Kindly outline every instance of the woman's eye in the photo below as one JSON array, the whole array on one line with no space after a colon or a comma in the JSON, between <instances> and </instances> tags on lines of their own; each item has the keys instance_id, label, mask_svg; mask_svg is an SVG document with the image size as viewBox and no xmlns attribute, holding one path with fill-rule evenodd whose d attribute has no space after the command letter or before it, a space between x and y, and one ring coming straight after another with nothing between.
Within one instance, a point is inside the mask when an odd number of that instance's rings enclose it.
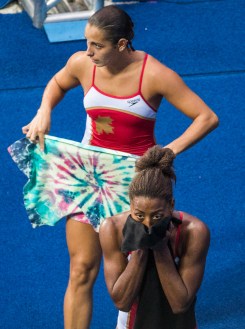
<instances>
[{"instance_id":1,"label":"woman's eye","mask_svg":"<svg viewBox=\"0 0 245 329\"><path fill-rule=\"evenodd\" d=\"M155 220L160 220L162 216L160 215L156 215L152 218Z\"/></svg>"},{"instance_id":2,"label":"woman's eye","mask_svg":"<svg viewBox=\"0 0 245 329\"><path fill-rule=\"evenodd\" d=\"M97 44L94 46L98 49L101 49L102 47L102 46Z\"/></svg>"}]
</instances>

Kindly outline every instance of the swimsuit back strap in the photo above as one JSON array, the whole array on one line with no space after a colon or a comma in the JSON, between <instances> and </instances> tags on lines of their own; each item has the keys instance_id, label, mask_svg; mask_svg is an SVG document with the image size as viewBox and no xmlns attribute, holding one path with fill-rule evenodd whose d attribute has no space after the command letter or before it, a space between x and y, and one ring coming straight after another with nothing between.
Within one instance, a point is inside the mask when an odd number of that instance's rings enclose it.
<instances>
[{"instance_id":1,"label":"swimsuit back strap","mask_svg":"<svg viewBox=\"0 0 245 329\"><path fill-rule=\"evenodd\" d=\"M178 225L177 230L175 242L175 246L174 251L175 256L177 256L178 252L177 253L179 244L180 236L181 229L181 225L182 224ZM179 213L180 218L179 218L182 222L183 218L183 214L184 213L180 212Z\"/></svg>"}]
</instances>

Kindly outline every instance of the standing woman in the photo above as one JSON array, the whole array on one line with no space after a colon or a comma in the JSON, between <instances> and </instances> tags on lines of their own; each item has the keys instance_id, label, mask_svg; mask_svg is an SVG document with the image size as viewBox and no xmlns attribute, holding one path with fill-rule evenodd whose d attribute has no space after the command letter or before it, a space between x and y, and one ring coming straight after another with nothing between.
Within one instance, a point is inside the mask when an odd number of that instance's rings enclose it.
<instances>
[{"instance_id":1,"label":"standing woman","mask_svg":"<svg viewBox=\"0 0 245 329\"><path fill-rule=\"evenodd\" d=\"M112 4L101 9L91 16L85 30L85 34L87 41L87 50L78 52L71 56L67 63L49 82L44 92L40 107L36 115L28 125L22 128L23 133L33 142L38 141L42 150L44 149L44 135L50 132L51 114L53 109L62 99L67 91L78 86L82 86L84 93L84 104L87 114L87 120L85 132L82 143L86 145L91 145L130 153L134 155L141 155L149 148L155 145L154 128L157 111L163 98L167 100L180 111L193 120L190 126L176 139L167 145L176 155L190 147L201 139L218 125L218 118L210 108L192 91L185 84L179 75L143 51L135 50L132 45L132 40L134 36L133 23L127 13ZM92 289L99 270L101 255L101 249L98 236L84 214L80 213L69 216L66 227L67 243L70 256L70 276L64 303L65 329L84 329L89 328L92 311Z\"/></svg>"}]
</instances>

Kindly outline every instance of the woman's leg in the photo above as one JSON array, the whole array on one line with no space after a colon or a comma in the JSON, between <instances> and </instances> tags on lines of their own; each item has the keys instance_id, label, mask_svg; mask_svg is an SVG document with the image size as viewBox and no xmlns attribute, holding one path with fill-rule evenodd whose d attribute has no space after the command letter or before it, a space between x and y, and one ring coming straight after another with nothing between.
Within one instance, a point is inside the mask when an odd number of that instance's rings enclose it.
<instances>
[{"instance_id":1,"label":"woman's leg","mask_svg":"<svg viewBox=\"0 0 245 329\"><path fill-rule=\"evenodd\" d=\"M66 226L66 232L67 242L70 258L70 276L64 302L64 315L65 329L88 329L91 320L92 312L92 292L94 283L100 267L101 255L101 249L99 241L99 236L90 224L85 224L68 218Z\"/></svg>"}]
</instances>

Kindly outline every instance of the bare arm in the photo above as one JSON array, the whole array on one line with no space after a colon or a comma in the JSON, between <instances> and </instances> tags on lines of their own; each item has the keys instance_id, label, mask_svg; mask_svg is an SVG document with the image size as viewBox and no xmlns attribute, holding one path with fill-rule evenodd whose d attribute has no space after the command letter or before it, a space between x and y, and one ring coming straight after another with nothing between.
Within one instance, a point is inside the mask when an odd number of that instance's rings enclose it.
<instances>
[{"instance_id":1,"label":"bare arm","mask_svg":"<svg viewBox=\"0 0 245 329\"><path fill-rule=\"evenodd\" d=\"M37 137L39 143L42 150L44 149L44 135L49 133L51 121L51 112L56 105L62 100L66 92L67 91L79 85L79 81L77 77L75 68L78 61L77 56L79 55L75 54L68 61L65 67L60 70L49 82L46 87L44 91L41 104L39 109L37 113L30 123L22 128L22 132L33 142L36 142Z\"/></svg>"},{"instance_id":2,"label":"bare arm","mask_svg":"<svg viewBox=\"0 0 245 329\"><path fill-rule=\"evenodd\" d=\"M179 154L193 145L202 139L210 132L217 127L219 121L217 116L198 95L193 92L184 82L178 74L163 65L157 61L153 59L155 70L153 71L154 85L158 93L167 99L170 103L193 121L189 127L176 139L164 147L171 148L175 154Z\"/></svg>"},{"instance_id":3,"label":"bare arm","mask_svg":"<svg viewBox=\"0 0 245 329\"><path fill-rule=\"evenodd\" d=\"M171 307L174 313L180 313L186 311L192 303L201 284L203 277L205 266L206 258L209 246L210 238L209 230L205 224L199 221L190 231L187 244L185 248L186 249L181 258L179 269L177 270L166 242L163 248L155 250L154 253L157 269L161 283L163 289Z\"/></svg>"},{"instance_id":4,"label":"bare arm","mask_svg":"<svg viewBox=\"0 0 245 329\"><path fill-rule=\"evenodd\" d=\"M121 251L117 239L117 232L114 223L109 219L104 222L100 228L100 240L103 252L104 262L104 271L106 284L110 295L117 308L123 311L129 311L139 292L146 264L148 252L147 251L139 250L132 252L130 260L129 262L126 256Z\"/></svg>"}]
</instances>

